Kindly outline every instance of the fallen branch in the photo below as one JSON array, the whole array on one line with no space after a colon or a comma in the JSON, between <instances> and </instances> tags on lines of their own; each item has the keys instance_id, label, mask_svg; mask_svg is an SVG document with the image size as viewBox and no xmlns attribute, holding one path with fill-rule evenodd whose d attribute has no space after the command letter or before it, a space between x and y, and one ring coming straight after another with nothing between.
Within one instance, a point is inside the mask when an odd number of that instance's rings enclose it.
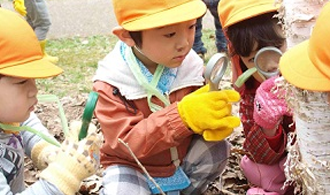
<instances>
[{"instance_id":1,"label":"fallen branch","mask_svg":"<svg viewBox=\"0 0 330 195\"><path fill-rule=\"evenodd\" d=\"M129 146L127 142L126 144L122 139L118 138L118 141L124 145L129 151L131 155L140 167L142 170L147 176L150 181L154 183L154 184L162 195L166 195L162 190L155 180L151 177L145 168L140 162Z\"/></svg>"}]
</instances>

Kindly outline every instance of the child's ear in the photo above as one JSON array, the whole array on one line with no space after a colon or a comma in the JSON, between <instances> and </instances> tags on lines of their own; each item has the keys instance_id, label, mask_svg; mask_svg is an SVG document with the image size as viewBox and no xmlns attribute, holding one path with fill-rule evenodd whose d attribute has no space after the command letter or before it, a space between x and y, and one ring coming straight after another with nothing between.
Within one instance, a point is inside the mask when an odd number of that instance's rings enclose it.
<instances>
[{"instance_id":1,"label":"child's ear","mask_svg":"<svg viewBox=\"0 0 330 195\"><path fill-rule=\"evenodd\" d=\"M112 33L118 37L118 38L129 46L132 47L136 44L135 43L131 36L130 37L129 31L128 31L123 28L119 26L115 27L112 31Z\"/></svg>"}]
</instances>

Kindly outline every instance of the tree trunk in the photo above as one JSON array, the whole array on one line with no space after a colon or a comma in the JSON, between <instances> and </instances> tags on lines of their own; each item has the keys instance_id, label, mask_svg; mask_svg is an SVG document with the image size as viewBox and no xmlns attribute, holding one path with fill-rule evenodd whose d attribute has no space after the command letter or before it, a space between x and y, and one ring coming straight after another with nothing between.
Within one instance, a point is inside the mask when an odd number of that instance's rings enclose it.
<instances>
[{"instance_id":1,"label":"tree trunk","mask_svg":"<svg viewBox=\"0 0 330 195\"><path fill-rule=\"evenodd\" d=\"M287 182L295 182L297 189L301 188L303 194L330 194L330 116L330 107L328 101L328 93L322 92L316 92L299 89L283 81L284 87L287 91L287 101L293 112L294 119L296 123L296 132L289 136L288 151L288 157L285 170ZM281 7L279 17L284 23L284 28L287 38L288 49L309 38L316 19L322 7L328 1L324 0L278 0L277 3L281 3Z\"/></svg>"},{"instance_id":2,"label":"tree trunk","mask_svg":"<svg viewBox=\"0 0 330 195\"><path fill-rule=\"evenodd\" d=\"M297 44L303 41L309 39L311 31L316 19L319 14L321 8L327 0L275 0L275 3L280 3L281 5L279 17L284 23L284 28L286 35L287 39L288 49Z\"/></svg>"},{"instance_id":3,"label":"tree trunk","mask_svg":"<svg viewBox=\"0 0 330 195\"><path fill-rule=\"evenodd\" d=\"M314 92L300 89L288 84L287 85L286 89L290 97L287 98L289 106L293 111L294 118L296 125L296 134L289 137L290 142L289 142L287 147L289 152L285 170L288 181L295 181L298 186L302 188L302 194L306 195L313 194L319 194L321 195L330 194L330 123L330 107L328 101L328 92ZM292 145L289 143L295 139L296 142Z\"/></svg>"}]
</instances>

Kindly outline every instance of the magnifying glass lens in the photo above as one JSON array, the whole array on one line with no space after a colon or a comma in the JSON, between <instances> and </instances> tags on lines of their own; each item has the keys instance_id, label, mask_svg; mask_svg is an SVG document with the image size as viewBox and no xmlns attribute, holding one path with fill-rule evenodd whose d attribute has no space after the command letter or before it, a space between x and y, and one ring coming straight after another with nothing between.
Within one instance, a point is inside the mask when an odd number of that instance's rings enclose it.
<instances>
[{"instance_id":1,"label":"magnifying glass lens","mask_svg":"<svg viewBox=\"0 0 330 195\"><path fill-rule=\"evenodd\" d=\"M204 76L206 80L210 86L210 91L215 91L220 89L220 83L223 77L228 66L229 59L225 53L217 53L213 55L208 62L205 69Z\"/></svg>"},{"instance_id":2,"label":"magnifying glass lens","mask_svg":"<svg viewBox=\"0 0 330 195\"><path fill-rule=\"evenodd\" d=\"M256 62L261 70L265 72L272 72L277 71L279 62L281 55L278 53L274 51L268 50L270 51L266 51L260 54L258 58L257 57Z\"/></svg>"},{"instance_id":3,"label":"magnifying glass lens","mask_svg":"<svg viewBox=\"0 0 330 195\"><path fill-rule=\"evenodd\" d=\"M260 73L267 78L269 78L271 77L279 74L279 70L278 68L280 59L282 55L282 52L278 48L270 46L271 47L265 47L259 50L256 55L255 58L255 66L257 69L259 73Z\"/></svg>"},{"instance_id":4,"label":"magnifying glass lens","mask_svg":"<svg viewBox=\"0 0 330 195\"><path fill-rule=\"evenodd\" d=\"M211 73L210 77L212 80L216 78L218 76L222 74L223 70L224 61L226 61L222 58L218 60L216 64L215 64Z\"/></svg>"}]
</instances>

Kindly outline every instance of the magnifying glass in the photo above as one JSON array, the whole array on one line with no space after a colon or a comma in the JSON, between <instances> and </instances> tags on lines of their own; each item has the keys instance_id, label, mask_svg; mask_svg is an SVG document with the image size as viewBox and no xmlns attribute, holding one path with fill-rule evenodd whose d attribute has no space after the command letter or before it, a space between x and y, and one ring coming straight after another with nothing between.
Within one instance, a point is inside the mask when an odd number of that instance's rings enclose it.
<instances>
[{"instance_id":1,"label":"magnifying glass","mask_svg":"<svg viewBox=\"0 0 330 195\"><path fill-rule=\"evenodd\" d=\"M94 111L98 98L98 93L97 93L93 91L89 94L86 104L86 105L84 109L82 120L82 124L78 137L79 141L80 140L86 137L87 135L88 130Z\"/></svg>"},{"instance_id":2,"label":"magnifying glass","mask_svg":"<svg viewBox=\"0 0 330 195\"><path fill-rule=\"evenodd\" d=\"M279 75L279 71L278 67L279 61L281 57L283 54L281 50L277 48L272 46L267 46L269 47L264 47L259 50L256 54L254 60L255 67L251 68L246 71L241 75L239 77L235 83L235 84L238 88L242 86L246 81L248 78L252 76L255 72L259 72L261 76L265 79L267 79L274 76Z\"/></svg>"},{"instance_id":3,"label":"magnifying glass","mask_svg":"<svg viewBox=\"0 0 330 195\"><path fill-rule=\"evenodd\" d=\"M278 67L280 59L283 54L281 50L275 47L273 47L269 46L271 47L266 47L262 48L256 53L255 60L255 66L260 73L267 78L268 78L279 75L279 69Z\"/></svg>"},{"instance_id":4,"label":"magnifying glass","mask_svg":"<svg viewBox=\"0 0 330 195\"><path fill-rule=\"evenodd\" d=\"M204 76L207 82L210 86L210 91L214 91L219 90L220 86L220 83L223 77L228 66L229 60L226 54L224 53L216 53L211 57L206 66L205 73L204 71Z\"/></svg>"}]
</instances>

